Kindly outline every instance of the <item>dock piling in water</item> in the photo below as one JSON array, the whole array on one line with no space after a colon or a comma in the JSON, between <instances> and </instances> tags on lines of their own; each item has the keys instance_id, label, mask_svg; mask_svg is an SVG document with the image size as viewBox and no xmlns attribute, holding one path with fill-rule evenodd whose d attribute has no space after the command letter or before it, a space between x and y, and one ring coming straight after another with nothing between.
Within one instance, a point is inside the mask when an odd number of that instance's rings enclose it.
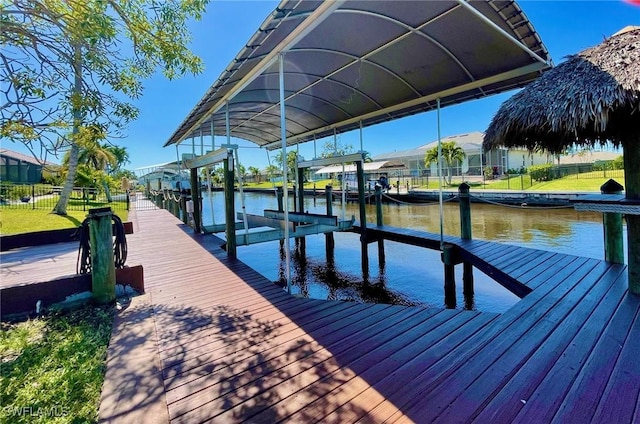
<instances>
[{"instance_id":1,"label":"dock piling in water","mask_svg":"<svg viewBox=\"0 0 640 424\"><path fill-rule=\"evenodd\" d=\"M623 227L621 213L603 212L603 220L605 260L612 263L624 264ZM613 179L609 179L606 183L601 186L601 194L622 194L624 187Z\"/></svg>"},{"instance_id":2,"label":"dock piling in water","mask_svg":"<svg viewBox=\"0 0 640 424\"><path fill-rule=\"evenodd\" d=\"M458 189L460 215L461 237L464 240L472 240L471 210L470 201L470 186L466 183L463 182ZM463 290L465 297L473 296L474 291L474 287L473 268L471 264L467 262L463 262Z\"/></svg>"}]
</instances>

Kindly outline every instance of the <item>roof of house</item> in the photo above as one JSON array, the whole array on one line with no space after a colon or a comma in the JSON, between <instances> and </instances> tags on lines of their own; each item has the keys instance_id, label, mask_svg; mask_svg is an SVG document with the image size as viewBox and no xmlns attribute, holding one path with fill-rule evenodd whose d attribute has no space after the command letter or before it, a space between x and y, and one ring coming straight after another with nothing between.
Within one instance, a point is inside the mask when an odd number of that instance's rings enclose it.
<instances>
[{"instance_id":1,"label":"roof of house","mask_svg":"<svg viewBox=\"0 0 640 424\"><path fill-rule=\"evenodd\" d=\"M18 152L4 148L0 148L0 155L8 157L19 160L25 162L37 165L56 165L55 163L47 161L43 161L31 155L28 155Z\"/></svg>"}]
</instances>

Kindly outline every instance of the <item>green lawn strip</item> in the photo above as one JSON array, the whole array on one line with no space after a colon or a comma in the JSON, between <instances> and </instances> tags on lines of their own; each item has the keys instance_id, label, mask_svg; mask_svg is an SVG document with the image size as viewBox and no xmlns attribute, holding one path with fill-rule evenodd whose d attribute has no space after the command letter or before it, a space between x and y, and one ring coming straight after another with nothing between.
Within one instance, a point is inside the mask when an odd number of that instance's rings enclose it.
<instances>
[{"instance_id":1,"label":"green lawn strip","mask_svg":"<svg viewBox=\"0 0 640 424\"><path fill-rule=\"evenodd\" d=\"M105 372L106 353L111 331L114 313L114 307L99 307L88 305L74 311L66 313L57 313L15 324L1 323L0 341L0 423L54 423L97 422L100 395Z\"/></svg>"},{"instance_id":2,"label":"green lawn strip","mask_svg":"<svg viewBox=\"0 0 640 424\"><path fill-rule=\"evenodd\" d=\"M19 234L31 232L61 229L78 227L86 217L88 212L82 211L68 210L67 215L63 216L53 214L47 209L18 209L0 208L0 234L4 235ZM115 210L114 212L124 223L128 218L128 211L124 210Z\"/></svg>"}]
</instances>

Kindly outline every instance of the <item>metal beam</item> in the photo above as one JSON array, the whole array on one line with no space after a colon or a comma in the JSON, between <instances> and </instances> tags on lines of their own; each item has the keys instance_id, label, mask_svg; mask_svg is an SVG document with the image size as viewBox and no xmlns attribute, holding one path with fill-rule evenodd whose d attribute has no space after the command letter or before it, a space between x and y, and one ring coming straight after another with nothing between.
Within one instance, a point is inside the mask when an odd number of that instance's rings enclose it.
<instances>
[{"instance_id":1,"label":"metal beam","mask_svg":"<svg viewBox=\"0 0 640 424\"><path fill-rule=\"evenodd\" d=\"M214 165L221 162L227 158L227 149L237 149L238 145L233 145L225 145L225 147L208 153L185 162L186 167L190 169L204 167Z\"/></svg>"},{"instance_id":2,"label":"metal beam","mask_svg":"<svg viewBox=\"0 0 640 424\"><path fill-rule=\"evenodd\" d=\"M362 153L355 153L351 154L342 156L337 156L325 158L315 159L307 161L298 162L298 168L307 168L315 166L325 166L335 164L350 162L363 162L363 157Z\"/></svg>"}]
</instances>

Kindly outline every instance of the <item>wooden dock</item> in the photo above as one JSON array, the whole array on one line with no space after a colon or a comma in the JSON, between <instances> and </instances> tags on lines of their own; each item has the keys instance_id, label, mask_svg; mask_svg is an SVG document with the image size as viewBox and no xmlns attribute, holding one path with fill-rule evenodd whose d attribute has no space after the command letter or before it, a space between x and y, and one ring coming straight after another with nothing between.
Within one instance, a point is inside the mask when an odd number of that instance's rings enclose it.
<instances>
[{"instance_id":1,"label":"wooden dock","mask_svg":"<svg viewBox=\"0 0 640 424\"><path fill-rule=\"evenodd\" d=\"M154 391L139 385L133 394L163 392L154 404L166 402L166 419L175 422L444 422L637 422L640 418L640 362L636 361L640 350L640 298L627 294L626 267L592 259L536 251L517 257L522 250L502 245L498 254L495 243L468 242L474 257L499 258L491 264L531 289L531 293L504 314L301 299L288 295L241 262L228 259L212 237L195 236L171 215L162 211L142 211L138 213L136 233L129 237L131 261L143 263L149 294L149 307L157 337L158 377ZM117 385L108 374L101 415L103 421L115 416L119 422L146 407L146 402L110 402L109 394L117 393Z\"/></svg>"},{"instance_id":2,"label":"wooden dock","mask_svg":"<svg viewBox=\"0 0 640 424\"><path fill-rule=\"evenodd\" d=\"M528 252L498 243L468 242L468 252L532 290L505 314L315 300L292 297L238 260L228 259L216 237L196 235L165 210L134 212L134 234L128 235L129 265L144 264L146 292L118 314L111 341L100 411L101 422L352 422L528 422L600 422L631 423L640 421L640 297L627 294L626 267L593 259L536 251Z\"/></svg>"}]
</instances>

